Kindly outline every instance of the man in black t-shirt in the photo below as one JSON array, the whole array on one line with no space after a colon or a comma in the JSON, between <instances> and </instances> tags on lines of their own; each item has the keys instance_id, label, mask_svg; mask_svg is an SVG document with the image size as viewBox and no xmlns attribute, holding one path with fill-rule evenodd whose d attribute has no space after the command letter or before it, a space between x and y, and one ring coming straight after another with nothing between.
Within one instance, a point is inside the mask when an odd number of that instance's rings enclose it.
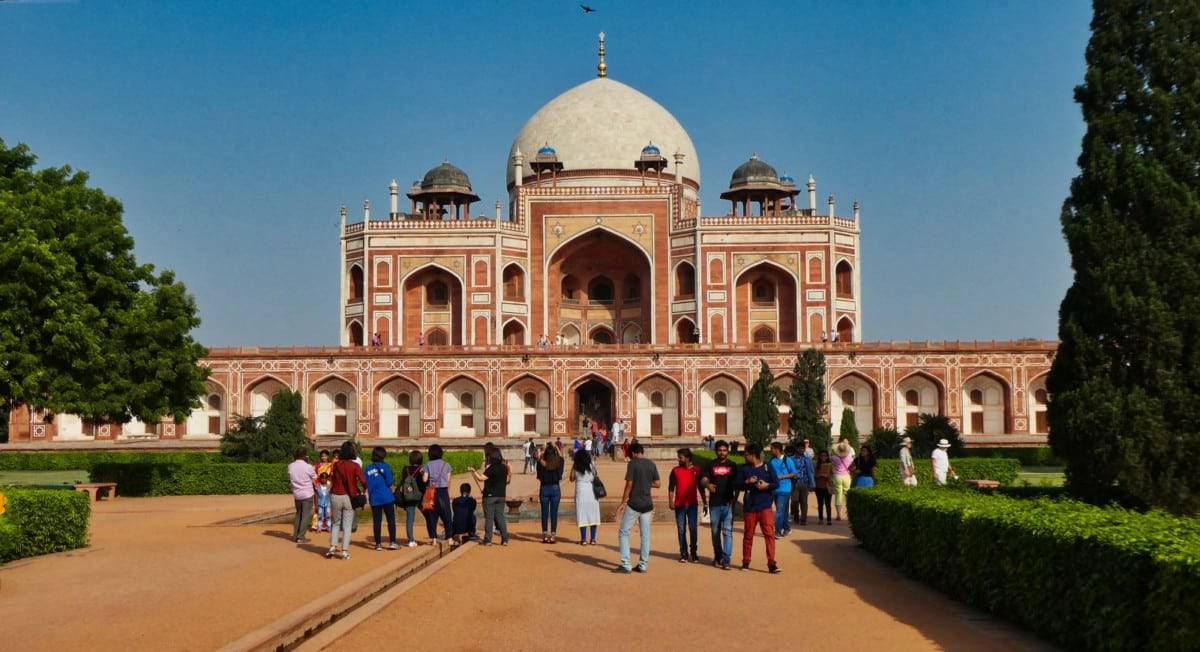
<instances>
[{"instance_id":1,"label":"man in black t-shirt","mask_svg":"<svg viewBox=\"0 0 1200 652\"><path fill-rule=\"evenodd\" d=\"M627 466L623 495L616 515L620 524L619 530L620 565L613 571L619 573L646 572L650 551L650 530L653 507L651 496L651 489L660 487L661 483L656 465L643 457L644 450L641 444L634 442L630 447L631 459ZM639 561L636 571L631 568L629 538L630 532L635 521L639 524L640 543L639 552Z\"/></svg>"},{"instance_id":2,"label":"man in black t-shirt","mask_svg":"<svg viewBox=\"0 0 1200 652\"><path fill-rule=\"evenodd\" d=\"M728 459L730 446L724 439L715 443L716 459L710 463L701 476L701 485L709 494L709 511L711 523L714 556L713 565L726 570L730 569L733 540L733 507L736 502L737 487L735 482L737 475L737 465Z\"/></svg>"}]
</instances>

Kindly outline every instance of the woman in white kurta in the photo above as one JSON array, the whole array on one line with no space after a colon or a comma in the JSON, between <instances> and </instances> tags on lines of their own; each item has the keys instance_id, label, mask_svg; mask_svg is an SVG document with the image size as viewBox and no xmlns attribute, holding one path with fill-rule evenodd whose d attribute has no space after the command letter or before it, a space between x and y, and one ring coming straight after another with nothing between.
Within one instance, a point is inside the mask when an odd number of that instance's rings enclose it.
<instances>
[{"instance_id":1,"label":"woman in white kurta","mask_svg":"<svg viewBox=\"0 0 1200 652\"><path fill-rule=\"evenodd\" d=\"M600 506L593 490L593 481L596 476L596 471L593 459L590 453L582 449L575 452L573 465L570 476L571 480L575 482L575 508L577 523L580 529L580 545L590 544L595 546L597 529L600 522Z\"/></svg>"}]
</instances>

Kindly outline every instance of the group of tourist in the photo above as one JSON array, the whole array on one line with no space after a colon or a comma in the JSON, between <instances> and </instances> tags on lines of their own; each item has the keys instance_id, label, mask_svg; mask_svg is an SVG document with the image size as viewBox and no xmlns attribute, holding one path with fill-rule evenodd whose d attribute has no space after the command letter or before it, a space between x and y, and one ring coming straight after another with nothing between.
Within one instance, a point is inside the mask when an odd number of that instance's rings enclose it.
<instances>
[{"instance_id":1,"label":"group of tourist","mask_svg":"<svg viewBox=\"0 0 1200 652\"><path fill-rule=\"evenodd\" d=\"M780 573L775 554L776 538L789 536L793 525L807 526L809 493L816 494L818 526L843 519L848 489L874 487L877 459L870 447L863 444L857 454L845 438L828 451L815 452L806 438L800 446L772 443L766 452L757 444L745 445L745 463L739 466L730 459L731 445L722 439L711 444L716 458L701 470L688 447L677 449L677 464L668 475L668 505L675 515L680 563L699 563L698 525L705 517L710 521L714 566L728 570L732 565L733 509L740 495L743 508L742 570L749 569L756 530L762 532L769 573ZM424 514L429 539L459 543L476 538L476 503L470 483L461 483L458 496L452 500L449 493L452 471L439 444L428 447L428 461L420 451L411 451L407 464L397 476L386 462L386 449L375 447L365 468L352 442L347 441L336 452L322 451L316 465L309 463L307 449L300 449L288 469L296 509L292 539L298 544L310 542L306 535L315 513L312 529L331 532L327 556L348 559L351 534L357 529L357 510L371 505L375 550L400 548L396 534L396 507L405 511L407 545L415 548L414 523L417 510ZM526 473L532 466L538 479L542 543L556 544L564 475L573 483L578 545L596 545L601 503L608 493L598 474L595 450L575 444L569 472L561 438L539 448L532 438L523 445ZM644 456L644 447L635 439L624 443L628 460L617 513L620 560L616 573L646 572L650 549L650 527L654 505L651 491L662 486L657 466ZM504 507L513 472L498 446L485 444L483 469L467 468L481 488L484 524L483 545L491 545L498 530L502 547L510 541ZM934 483L943 485L956 474L948 459L949 441L941 439L931 457ZM911 438L902 439L898 471L903 485L917 485ZM636 523L641 539L636 567L630 559L630 535ZM386 520L388 543L382 541L382 526Z\"/></svg>"}]
</instances>

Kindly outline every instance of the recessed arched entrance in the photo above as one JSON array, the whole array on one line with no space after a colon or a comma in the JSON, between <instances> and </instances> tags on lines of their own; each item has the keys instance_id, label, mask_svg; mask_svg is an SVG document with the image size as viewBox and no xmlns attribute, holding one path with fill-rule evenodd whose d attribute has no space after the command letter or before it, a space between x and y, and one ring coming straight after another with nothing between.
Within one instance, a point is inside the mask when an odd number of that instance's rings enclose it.
<instances>
[{"instance_id":1,"label":"recessed arched entrance","mask_svg":"<svg viewBox=\"0 0 1200 652\"><path fill-rule=\"evenodd\" d=\"M590 334L585 340L594 343L606 344L618 342L616 334L629 332L629 326L636 326L642 343L651 341L652 288L650 263L645 253L631 242L602 228L598 228L570 240L554 252L547 266L547 287L559 290L547 293L548 329L550 333L560 333L573 326L576 332ZM607 329L600 341L591 336L600 325Z\"/></svg>"},{"instance_id":2,"label":"recessed arched entrance","mask_svg":"<svg viewBox=\"0 0 1200 652\"><path fill-rule=\"evenodd\" d=\"M615 393L612 386L605 381L595 377L591 377L577 385L572 395L572 413L573 436L583 432L583 419L587 418L589 422L596 421L606 426L611 423L615 408L614 401Z\"/></svg>"}]
</instances>

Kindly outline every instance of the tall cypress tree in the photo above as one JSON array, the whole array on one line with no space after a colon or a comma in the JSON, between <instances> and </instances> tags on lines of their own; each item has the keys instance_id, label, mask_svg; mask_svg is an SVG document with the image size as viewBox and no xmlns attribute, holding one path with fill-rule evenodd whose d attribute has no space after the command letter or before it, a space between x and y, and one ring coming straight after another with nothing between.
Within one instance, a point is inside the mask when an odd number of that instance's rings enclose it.
<instances>
[{"instance_id":1,"label":"tall cypress tree","mask_svg":"<svg viewBox=\"0 0 1200 652\"><path fill-rule=\"evenodd\" d=\"M765 448L773 440L779 426L778 404L773 374L764 359L761 363L759 376L750 391L743 415L743 430L747 443L757 443Z\"/></svg>"},{"instance_id":2,"label":"tall cypress tree","mask_svg":"<svg viewBox=\"0 0 1200 652\"><path fill-rule=\"evenodd\" d=\"M1200 102L1200 5L1146 0L1095 0L1085 82L1074 91L1087 125L1078 162L1082 173L1073 180L1061 217L1074 268L1074 281L1061 304L1059 334L1061 344L1048 380L1050 444L1067 463L1068 487L1075 496L1094 502L1117 500L1140 506L1160 506L1181 514L1200 510L1200 476L1194 465L1200 454Z\"/></svg>"},{"instance_id":3,"label":"tall cypress tree","mask_svg":"<svg viewBox=\"0 0 1200 652\"><path fill-rule=\"evenodd\" d=\"M831 447L830 424L823 420L825 397L824 377L826 372L825 358L821 351L810 348L802 352L798 357L793 369L793 380L789 389L787 402L790 408L789 419L789 430L791 442L799 445L804 439L808 439L816 451L827 450Z\"/></svg>"}]
</instances>

